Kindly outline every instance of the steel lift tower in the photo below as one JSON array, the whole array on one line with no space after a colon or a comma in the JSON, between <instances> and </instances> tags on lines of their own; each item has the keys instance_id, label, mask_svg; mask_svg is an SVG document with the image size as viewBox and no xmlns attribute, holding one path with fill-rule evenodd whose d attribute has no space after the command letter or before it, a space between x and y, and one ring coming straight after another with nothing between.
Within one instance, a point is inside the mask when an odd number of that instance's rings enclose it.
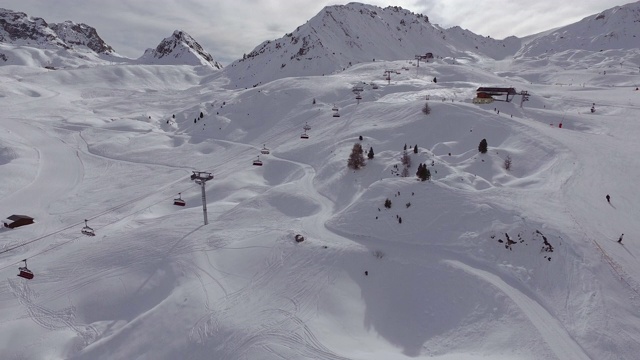
<instances>
[{"instance_id":1,"label":"steel lift tower","mask_svg":"<svg viewBox=\"0 0 640 360\"><path fill-rule=\"evenodd\" d=\"M207 172L193 171L193 174L191 176L191 180L194 180L197 184L201 185L202 197L202 201L204 220L204 225L208 224L206 201L205 185L207 181L211 180L215 177L211 173Z\"/></svg>"}]
</instances>

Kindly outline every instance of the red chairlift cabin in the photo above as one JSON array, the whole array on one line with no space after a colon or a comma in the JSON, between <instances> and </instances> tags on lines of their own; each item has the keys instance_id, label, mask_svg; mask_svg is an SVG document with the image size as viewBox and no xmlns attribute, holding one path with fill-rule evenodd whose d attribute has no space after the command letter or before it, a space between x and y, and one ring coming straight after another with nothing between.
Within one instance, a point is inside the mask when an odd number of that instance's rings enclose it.
<instances>
[{"instance_id":1,"label":"red chairlift cabin","mask_svg":"<svg viewBox=\"0 0 640 360\"><path fill-rule=\"evenodd\" d=\"M269 154L270 152L270 151L267 147L266 149L266 145L263 145L263 148L261 150L261 154Z\"/></svg>"},{"instance_id":2,"label":"red chairlift cabin","mask_svg":"<svg viewBox=\"0 0 640 360\"><path fill-rule=\"evenodd\" d=\"M27 264L27 260L25 259L21 260L24 262L24 267L19 267L19 274L16 276L22 277L29 280L32 279L33 279L34 275L32 271L28 269Z\"/></svg>"},{"instance_id":3,"label":"red chairlift cabin","mask_svg":"<svg viewBox=\"0 0 640 360\"><path fill-rule=\"evenodd\" d=\"M256 166L262 166L263 164L261 160L259 159L259 155L257 159L253 161L253 165Z\"/></svg>"},{"instance_id":4,"label":"red chairlift cabin","mask_svg":"<svg viewBox=\"0 0 640 360\"><path fill-rule=\"evenodd\" d=\"M85 219L85 226L81 229L81 233L88 236L95 236L95 234L94 230L90 227L89 227L87 223L89 221Z\"/></svg>"},{"instance_id":5,"label":"red chairlift cabin","mask_svg":"<svg viewBox=\"0 0 640 360\"><path fill-rule=\"evenodd\" d=\"M182 199L181 198L181 194L180 192L178 198L175 198L173 204L173 205L180 206L185 206L186 204L186 202Z\"/></svg>"}]
</instances>

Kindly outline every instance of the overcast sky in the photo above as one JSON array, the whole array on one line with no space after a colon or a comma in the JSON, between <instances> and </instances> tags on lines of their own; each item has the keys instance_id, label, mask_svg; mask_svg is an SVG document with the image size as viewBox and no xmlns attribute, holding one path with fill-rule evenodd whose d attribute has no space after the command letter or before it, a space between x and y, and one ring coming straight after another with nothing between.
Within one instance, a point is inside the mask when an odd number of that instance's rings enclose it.
<instances>
[{"instance_id":1,"label":"overcast sky","mask_svg":"<svg viewBox=\"0 0 640 360\"><path fill-rule=\"evenodd\" d=\"M169 36L177 29L185 31L191 35L217 60L226 65L248 53L265 40L273 40L293 31L317 14L326 5L346 4L350 1L302 0L0 0L0 7L23 12L31 16L41 17L48 22L60 22L68 20L89 25L95 28L100 36L120 54L132 58L139 58L147 48L156 47L162 39ZM629 0L538 0L529 2L518 0L371 0L359 2L385 7L390 5L397 6L428 16L431 22L447 28L458 25L480 35L501 39L510 35L525 36L578 21L585 17L619 5L634 2Z\"/></svg>"}]
</instances>

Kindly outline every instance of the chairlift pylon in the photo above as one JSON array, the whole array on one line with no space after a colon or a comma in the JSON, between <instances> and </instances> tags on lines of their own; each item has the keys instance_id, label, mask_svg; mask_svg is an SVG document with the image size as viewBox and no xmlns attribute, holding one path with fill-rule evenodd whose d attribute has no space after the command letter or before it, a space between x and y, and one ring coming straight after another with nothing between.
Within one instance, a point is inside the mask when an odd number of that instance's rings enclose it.
<instances>
[{"instance_id":1,"label":"chairlift pylon","mask_svg":"<svg viewBox=\"0 0 640 360\"><path fill-rule=\"evenodd\" d=\"M175 198L173 204L173 205L180 206L185 206L186 204L186 202L182 199L181 198L181 194L180 192L178 198Z\"/></svg>"},{"instance_id":2,"label":"chairlift pylon","mask_svg":"<svg viewBox=\"0 0 640 360\"><path fill-rule=\"evenodd\" d=\"M305 132L311 129L311 127L307 124L309 123L305 123L305 126L302 128L306 131Z\"/></svg>"},{"instance_id":3,"label":"chairlift pylon","mask_svg":"<svg viewBox=\"0 0 640 360\"><path fill-rule=\"evenodd\" d=\"M28 269L27 264L27 259L23 259L24 265L23 267L19 267L19 274L16 276L22 277L29 280L32 279L33 279L34 275L32 271Z\"/></svg>"},{"instance_id":4,"label":"chairlift pylon","mask_svg":"<svg viewBox=\"0 0 640 360\"><path fill-rule=\"evenodd\" d=\"M89 221L85 219L85 226L81 229L81 233L88 236L95 236L95 234L94 230L90 227L89 227L87 223Z\"/></svg>"}]
</instances>

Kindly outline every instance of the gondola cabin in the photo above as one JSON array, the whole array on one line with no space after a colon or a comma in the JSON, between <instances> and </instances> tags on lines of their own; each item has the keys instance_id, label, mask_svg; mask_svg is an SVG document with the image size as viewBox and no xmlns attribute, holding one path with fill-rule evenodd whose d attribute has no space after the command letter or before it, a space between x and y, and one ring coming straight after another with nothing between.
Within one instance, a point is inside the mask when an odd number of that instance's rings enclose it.
<instances>
[{"instance_id":1,"label":"gondola cabin","mask_svg":"<svg viewBox=\"0 0 640 360\"><path fill-rule=\"evenodd\" d=\"M179 193L179 197L174 199L173 205L180 206L185 206L186 204L186 202L182 199L181 198L181 193Z\"/></svg>"},{"instance_id":2,"label":"gondola cabin","mask_svg":"<svg viewBox=\"0 0 640 360\"><path fill-rule=\"evenodd\" d=\"M259 159L259 156L257 159L253 161L253 165L256 166L263 166L263 162Z\"/></svg>"},{"instance_id":3,"label":"gondola cabin","mask_svg":"<svg viewBox=\"0 0 640 360\"><path fill-rule=\"evenodd\" d=\"M85 221L85 226L81 229L81 233L88 236L95 236L95 234L94 230L90 227L88 226L87 221L86 219Z\"/></svg>"},{"instance_id":4,"label":"gondola cabin","mask_svg":"<svg viewBox=\"0 0 640 360\"><path fill-rule=\"evenodd\" d=\"M261 154L270 154L270 150L267 148L265 147L267 146L263 146L263 148L261 150Z\"/></svg>"},{"instance_id":5,"label":"gondola cabin","mask_svg":"<svg viewBox=\"0 0 640 360\"><path fill-rule=\"evenodd\" d=\"M26 258L22 261L25 263L23 267L19 267L19 273L17 276L30 280L31 279L33 279L34 275L32 271L27 268Z\"/></svg>"}]
</instances>

